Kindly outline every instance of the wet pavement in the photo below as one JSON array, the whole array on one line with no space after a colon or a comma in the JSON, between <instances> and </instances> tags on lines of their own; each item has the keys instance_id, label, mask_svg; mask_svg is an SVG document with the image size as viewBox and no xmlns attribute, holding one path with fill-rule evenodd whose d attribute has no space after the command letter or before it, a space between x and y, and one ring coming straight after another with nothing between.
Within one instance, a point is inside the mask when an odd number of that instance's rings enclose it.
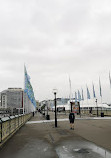
<instances>
[{"instance_id":1,"label":"wet pavement","mask_svg":"<svg viewBox=\"0 0 111 158\"><path fill-rule=\"evenodd\" d=\"M89 142L78 136L74 137L76 138L66 138L66 140L63 140L58 142L54 144L50 144L50 143L42 139L27 139L25 145L23 145L15 142L15 145L12 149L12 143L14 146L14 141L9 141L3 148L0 152L0 158L111 158L111 153L108 151L102 148L101 148L93 143ZM19 141L20 143L20 140Z\"/></svg>"},{"instance_id":2,"label":"wet pavement","mask_svg":"<svg viewBox=\"0 0 111 158\"><path fill-rule=\"evenodd\" d=\"M105 150L104 149L99 147L92 143L84 140L75 140L77 141L71 140L66 140L68 141L64 141L59 144L56 148L56 151L59 158L111 158L111 153L109 151Z\"/></svg>"}]
</instances>

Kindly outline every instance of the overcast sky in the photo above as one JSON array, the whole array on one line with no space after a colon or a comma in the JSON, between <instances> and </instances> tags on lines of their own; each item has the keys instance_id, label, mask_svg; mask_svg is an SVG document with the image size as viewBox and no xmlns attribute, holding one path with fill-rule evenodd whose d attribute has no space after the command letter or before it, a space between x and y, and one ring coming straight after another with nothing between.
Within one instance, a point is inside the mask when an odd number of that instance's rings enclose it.
<instances>
[{"instance_id":1,"label":"overcast sky","mask_svg":"<svg viewBox=\"0 0 111 158\"><path fill-rule=\"evenodd\" d=\"M31 78L31 83L34 90L36 99L41 100L46 99L50 99L54 97L52 91L53 88L57 88L58 92L57 97L65 97L69 96L69 76L70 76L72 87L72 95L74 95L74 92L83 88L84 92L84 96L86 96L86 83L90 91L92 98L92 81L94 84L98 99L99 97L99 77L100 75L102 90L103 102L111 102L111 91L109 81L109 71L111 71L111 0L15 0L4 0L0 2L0 91L1 91L10 87L19 87L23 88L24 82L24 62L26 66L27 71Z\"/></svg>"}]
</instances>

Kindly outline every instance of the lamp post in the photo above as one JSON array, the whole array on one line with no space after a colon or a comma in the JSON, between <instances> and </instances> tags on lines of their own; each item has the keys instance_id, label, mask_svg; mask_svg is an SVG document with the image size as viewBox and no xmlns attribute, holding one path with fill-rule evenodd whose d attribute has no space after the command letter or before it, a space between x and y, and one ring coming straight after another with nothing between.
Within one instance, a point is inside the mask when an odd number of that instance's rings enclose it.
<instances>
[{"instance_id":1,"label":"lamp post","mask_svg":"<svg viewBox=\"0 0 111 158\"><path fill-rule=\"evenodd\" d=\"M95 103L96 101L97 113L97 118L98 116L98 109L97 102L97 98L96 100Z\"/></svg>"},{"instance_id":2,"label":"lamp post","mask_svg":"<svg viewBox=\"0 0 111 158\"><path fill-rule=\"evenodd\" d=\"M56 110L56 106L57 104L56 99L57 89L53 89L53 92L55 97L54 101L55 107L55 127L57 127L57 119Z\"/></svg>"},{"instance_id":3,"label":"lamp post","mask_svg":"<svg viewBox=\"0 0 111 158\"><path fill-rule=\"evenodd\" d=\"M46 101L47 109L47 117L48 115L48 101Z\"/></svg>"},{"instance_id":4,"label":"lamp post","mask_svg":"<svg viewBox=\"0 0 111 158\"><path fill-rule=\"evenodd\" d=\"M71 113L72 111L72 102L70 102L71 108Z\"/></svg>"}]
</instances>

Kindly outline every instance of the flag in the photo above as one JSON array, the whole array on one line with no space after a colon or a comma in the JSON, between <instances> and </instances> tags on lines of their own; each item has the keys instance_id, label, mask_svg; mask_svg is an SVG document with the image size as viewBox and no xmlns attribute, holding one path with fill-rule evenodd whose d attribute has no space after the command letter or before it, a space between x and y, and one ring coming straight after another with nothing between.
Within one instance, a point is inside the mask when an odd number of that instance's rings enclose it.
<instances>
[{"instance_id":1,"label":"flag","mask_svg":"<svg viewBox=\"0 0 111 158\"><path fill-rule=\"evenodd\" d=\"M84 100L83 89L82 90L82 96L81 100Z\"/></svg>"},{"instance_id":2,"label":"flag","mask_svg":"<svg viewBox=\"0 0 111 158\"><path fill-rule=\"evenodd\" d=\"M69 75L69 80L70 92L70 97L69 95L71 101L71 82L70 77Z\"/></svg>"},{"instance_id":3,"label":"flag","mask_svg":"<svg viewBox=\"0 0 111 158\"><path fill-rule=\"evenodd\" d=\"M88 87L86 85L87 89L87 99L90 99L90 95Z\"/></svg>"},{"instance_id":4,"label":"flag","mask_svg":"<svg viewBox=\"0 0 111 158\"><path fill-rule=\"evenodd\" d=\"M63 104L65 104L65 98L61 98L62 105Z\"/></svg>"},{"instance_id":5,"label":"flag","mask_svg":"<svg viewBox=\"0 0 111 158\"><path fill-rule=\"evenodd\" d=\"M111 89L111 79L110 72L109 70L109 75L110 87Z\"/></svg>"},{"instance_id":6,"label":"flag","mask_svg":"<svg viewBox=\"0 0 111 158\"><path fill-rule=\"evenodd\" d=\"M94 85L93 83L93 98L96 98L95 90Z\"/></svg>"},{"instance_id":7,"label":"flag","mask_svg":"<svg viewBox=\"0 0 111 158\"><path fill-rule=\"evenodd\" d=\"M100 76L99 78L99 82L100 94L101 98L102 96L102 92L101 87Z\"/></svg>"},{"instance_id":8,"label":"flag","mask_svg":"<svg viewBox=\"0 0 111 158\"><path fill-rule=\"evenodd\" d=\"M77 93L75 91L75 102L77 102Z\"/></svg>"},{"instance_id":9,"label":"flag","mask_svg":"<svg viewBox=\"0 0 111 158\"><path fill-rule=\"evenodd\" d=\"M78 101L81 101L81 95L79 89L78 92Z\"/></svg>"},{"instance_id":10,"label":"flag","mask_svg":"<svg viewBox=\"0 0 111 158\"><path fill-rule=\"evenodd\" d=\"M71 84L70 75L69 77L69 82L70 88L71 90Z\"/></svg>"},{"instance_id":11,"label":"flag","mask_svg":"<svg viewBox=\"0 0 111 158\"><path fill-rule=\"evenodd\" d=\"M35 107L36 107L36 103L33 90L32 86L30 82L30 77L27 72L26 67L24 66L25 80L25 86L24 91L27 95L30 100Z\"/></svg>"}]
</instances>

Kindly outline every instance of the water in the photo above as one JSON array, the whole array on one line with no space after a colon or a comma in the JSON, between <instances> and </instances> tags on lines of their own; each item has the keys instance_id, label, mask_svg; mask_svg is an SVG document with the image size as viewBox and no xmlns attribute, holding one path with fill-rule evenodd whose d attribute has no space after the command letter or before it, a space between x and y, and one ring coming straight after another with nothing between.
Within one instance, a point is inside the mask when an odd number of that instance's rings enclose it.
<instances>
[{"instance_id":1,"label":"water","mask_svg":"<svg viewBox=\"0 0 111 158\"><path fill-rule=\"evenodd\" d=\"M71 141L67 140L69 141L64 141L57 146L56 149L57 154L59 158L111 158L111 153L108 151L104 149L99 147L94 144L87 141L77 141L69 140Z\"/></svg>"}]
</instances>

